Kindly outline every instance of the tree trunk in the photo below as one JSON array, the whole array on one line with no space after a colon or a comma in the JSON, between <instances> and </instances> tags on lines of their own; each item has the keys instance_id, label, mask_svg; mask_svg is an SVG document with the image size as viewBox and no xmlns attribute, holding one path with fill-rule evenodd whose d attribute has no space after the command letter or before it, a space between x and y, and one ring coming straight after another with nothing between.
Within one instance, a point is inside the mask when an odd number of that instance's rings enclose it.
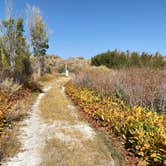
<instances>
[{"instance_id":1,"label":"tree trunk","mask_svg":"<svg viewBox=\"0 0 166 166\"><path fill-rule=\"evenodd\" d=\"M12 55L10 57L10 61L11 71L13 71L14 73L15 67L15 58L14 60L15 54L15 50Z\"/></svg>"},{"instance_id":2,"label":"tree trunk","mask_svg":"<svg viewBox=\"0 0 166 166\"><path fill-rule=\"evenodd\" d=\"M38 56L38 77L39 77L43 76L44 72L44 57L42 56Z\"/></svg>"},{"instance_id":3,"label":"tree trunk","mask_svg":"<svg viewBox=\"0 0 166 166\"><path fill-rule=\"evenodd\" d=\"M38 67L38 77L41 77L41 69L40 56L37 57L38 61L37 59Z\"/></svg>"}]
</instances>

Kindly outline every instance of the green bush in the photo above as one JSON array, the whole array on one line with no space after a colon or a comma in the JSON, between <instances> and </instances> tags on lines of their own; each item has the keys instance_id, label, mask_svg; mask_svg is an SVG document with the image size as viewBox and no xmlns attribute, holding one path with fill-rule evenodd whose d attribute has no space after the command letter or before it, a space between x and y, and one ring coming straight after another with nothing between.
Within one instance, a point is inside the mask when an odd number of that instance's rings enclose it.
<instances>
[{"instance_id":1,"label":"green bush","mask_svg":"<svg viewBox=\"0 0 166 166\"><path fill-rule=\"evenodd\" d=\"M91 65L100 66L100 65L104 65L108 67L109 68L116 68L133 67L145 67L158 69L162 69L166 67L166 61L165 61L163 56L158 53L154 54L154 55L143 52L140 54L136 52L132 52L130 53L129 51L123 52L119 52L116 50L114 51L108 51L104 53L99 54L91 58Z\"/></svg>"}]
</instances>

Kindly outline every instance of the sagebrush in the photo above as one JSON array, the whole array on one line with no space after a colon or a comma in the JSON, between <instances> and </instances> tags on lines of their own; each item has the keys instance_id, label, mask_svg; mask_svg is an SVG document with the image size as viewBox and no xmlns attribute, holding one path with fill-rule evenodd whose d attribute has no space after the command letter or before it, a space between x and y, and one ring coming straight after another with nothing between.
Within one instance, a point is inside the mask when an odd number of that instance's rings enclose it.
<instances>
[{"instance_id":1,"label":"sagebrush","mask_svg":"<svg viewBox=\"0 0 166 166\"><path fill-rule=\"evenodd\" d=\"M78 85L92 89L100 93L100 95L105 96L105 95L110 96L114 95L122 100L124 100L127 104L132 106L135 105L146 107L152 111L156 111L161 113L165 113L166 111L166 70L157 70L141 68L136 68L116 70L111 70L104 68L99 67L101 68L93 67L95 68L89 68L81 70L78 71L75 76L73 80L73 83L78 84Z\"/></svg>"}]
</instances>

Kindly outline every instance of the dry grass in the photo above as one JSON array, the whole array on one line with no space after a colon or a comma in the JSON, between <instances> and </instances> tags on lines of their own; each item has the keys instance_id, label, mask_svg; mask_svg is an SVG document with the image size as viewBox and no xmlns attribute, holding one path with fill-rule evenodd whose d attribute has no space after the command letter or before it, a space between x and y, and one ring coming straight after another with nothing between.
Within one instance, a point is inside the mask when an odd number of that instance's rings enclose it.
<instances>
[{"instance_id":1,"label":"dry grass","mask_svg":"<svg viewBox=\"0 0 166 166\"><path fill-rule=\"evenodd\" d=\"M64 71L65 67L65 60L55 55L50 56L49 54L49 56L45 56L43 57L44 61L44 69L46 73L59 72L60 72ZM38 69L38 61L36 57L32 57L31 60L32 67L33 73L37 73Z\"/></svg>"},{"instance_id":2,"label":"dry grass","mask_svg":"<svg viewBox=\"0 0 166 166\"><path fill-rule=\"evenodd\" d=\"M44 150L43 161L44 161L40 166L86 166L93 166L97 165L106 166L110 164L112 159L110 155L110 152L105 144L104 145L102 141L99 141L102 139L97 139L94 141L86 141L81 145L77 144L77 143L73 146L69 146L71 145L66 143L59 140L54 138L54 139L49 140L47 143L47 145Z\"/></svg>"},{"instance_id":3,"label":"dry grass","mask_svg":"<svg viewBox=\"0 0 166 166\"><path fill-rule=\"evenodd\" d=\"M123 148L121 152L120 150L120 147L117 147L120 145L116 145L116 147L114 142L113 144L111 140L110 142L110 138L109 138L105 135L102 133L104 132L98 131L97 134L98 137L103 140L103 143L106 144L104 145L108 147L112 155L113 159L114 159L116 164L114 165L117 166L124 166L125 164L125 154L123 154L124 152Z\"/></svg>"},{"instance_id":4,"label":"dry grass","mask_svg":"<svg viewBox=\"0 0 166 166\"><path fill-rule=\"evenodd\" d=\"M14 156L19 150L21 146L19 142L18 141L18 131L15 127L11 129L5 129L4 133L1 135L0 142L0 162L2 159L5 160L5 158Z\"/></svg>"},{"instance_id":5,"label":"dry grass","mask_svg":"<svg viewBox=\"0 0 166 166\"><path fill-rule=\"evenodd\" d=\"M130 69L112 70L106 70L95 68L91 68L89 69L85 69L79 72L78 72L73 80L73 82L82 86L85 87L98 91L101 95L105 96L106 95L110 95L114 94L121 99L126 101L130 106L137 105L144 106L154 111L156 111L161 112L166 111L166 70L160 70L140 69L134 68Z\"/></svg>"},{"instance_id":6,"label":"dry grass","mask_svg":"<svg viewBox=\"0 0 166 166\"><path fill-rule=\"evenodd\" d=\"M70 72L76 72L80 70L82 68L89 67L90 65L90 60L86 59L82 57L76 57L74 58L70 58L66 60L67 65L68 63L68 68Z\"/></svg>"},{"instance_id":7,"label":"dry grass","mask_svg":"<svg viewBox=\"0 0 166 166\"><path fill-rule=\"evenodd\" d=\"M56 81L53 87L41 100L40 110L40 114L44 121L51 126L56 126L53 128L47 132L52 133L52 136L48 135L50 136L46 139L46 144L44 148L41 156L42 160L40 166L86 166L84 165L90 166L99 165L104 166L111 165L112 160L112 156L111 154L113 150L116 163L121 163L116 165L123 165L123 158L121 154L113 149L111 145L104 137L101 137L101 133L99 134L93 131L96 135L93 135L91 139L85 137L81 129L83 128L79 129L75 126L81 125L80 124L86 127L87 124L81 120L81 118L76 109L77 108L72 108L74 112L78 116L73 116L71 110L72 109L67 106L71 106L71 102L67 99L64 93L61 88L68 80L68 78L63 78L59 80L61 81Z\"/></svg>"},{"instance_id":8,"label":"dry grass","mask_svg":"<svg viewBox=\"0 0 166 166\"><path fill-rule=\"evenodd\" d=\"M59 78L60 74L56 72L52 72L54 73L48 74L48 73L43 75L43 76L37 79L37 81L40 85L45 86L49 83L50 83Z\"/></svg>"},{"instance_id":9,"label":"dry grass","mask_svg":"<svg viewBox=\"0 0 166 166\"><path fill-rule=\"evenodd\" d=\"M40 110L41 112L41 116L45 121L56 120L54 119L63 120L68 120L69 113L67 109L67 105L70 104L68 100L67 101L64 95L63 97L63 92L62 88L64 83L68 81L68 78L64 78L60 80L62 81L60 82L56 82L56 80L54 84L57 86L55 86L47 93L45 98L41 100Z\"/></svg>"},{"instance_id":10,"label":"dry grass","mask_svg":"<svg viewBox=\"0 0 166 166\"><path fill-rule=\"evenodd\" d=\"M12 94L20 89L21 89L22 85L18 83L14 82L12 78L6 78L0 82L0 89L1 89L8 92L8 93Z\"/></svg>"},{"instance_id":11,"label":"dry grass","mask_svg":"<svg viewBox=\"0 0 166 166\"><path fill-rule=\"evenodd\" d=\"M20 126L18 122L19 122L28 114L28 110L30 110L31 106L34 101L35 97L36 99L36 94L35 94L30 95L30 96L23 100L18 102L8 114L6 118L6 128L4 128L2 133L0 137L0 162L2 159L4 160L9 157L9 158L13 156L19 151L21 146L18 140L19 130Z\"/></svg>"},{"instance_id":12,"label":"dry grass","mask_svg":"<svg viewBox=\"0 0 166 166\"><path fill-rule=\"evenodd\" d=\"M24 117L28 115L28 110L31 108L32 104L34 101L37 95L37 93L32 93L31 95L24 99L17 102L12 108L9 112L8 111L5 118L7 123L17 122L18 120L18 122L22 120Z\"/></svg>"},{"instance_id":13,"label":"dry grass","mask_svg":"<svg viewBox=\"0 0 166 166\"><path fill-rule=\"evenodd\" d=\"M49 73L43 75L43 76L38 79L39 82L42 82L47 83L55 79L58 79L56 78L60 75L59 74L55 72L51 74L47 74Z\"/></svg>"}]
</instances>

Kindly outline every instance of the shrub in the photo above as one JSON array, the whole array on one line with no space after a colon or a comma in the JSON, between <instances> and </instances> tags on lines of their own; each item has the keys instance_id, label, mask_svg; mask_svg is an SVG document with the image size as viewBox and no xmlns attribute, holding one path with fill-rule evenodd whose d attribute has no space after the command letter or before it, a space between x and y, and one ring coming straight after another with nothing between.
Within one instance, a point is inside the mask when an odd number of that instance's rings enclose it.
<instances>
[{"instance_id":1,"label":"shrub","mask_svg":"<svg viewBox=\"0 0 166 166\"><path fill-rule=\"evenodd\" d=\"M96 121L97 121L99 125L106 127L110 132L114 133L124 139L126 148L133 152L138 157L142 160L139 161L145 165L157 165L161 166L166 165L166 126L165 122L166 118L166 115L158 115L157 113L148 111L144 108L139 106L135 106L131 107L126 106L124 102L118 99L109 97L104 97L96 93L96 91L90 90L86 88L81 88L80 86L69 83L66 86L66 93L71 97L74 102L80 106L80 108Z\"/></svg>"},{"instance_id":2,"label":"shrub","mask_svg":"<svg viewBox=\"0 0 166 166\"><path fill-rule=\"evenodd\" d=\"M53 72L55 73L53 74L45 74L37 80L43 82L48 82L53 80L54 79L58 76L58 73Z\"/></svg>"},{"instance_id":3,"label":"shrub","mask_svg":"<svg viewBox=\"0 0 166 166\"><path fill-rule=\"evenodd\" d=\"M35 81L31 81L33 80L29 81L24 84L24 88L27 89L31 90L33 92L42 92L42 89L40 84Z\"/></svg>"},{"instance_id":4,"label":"shrub","mask_svg":"<svg viewBox=\"0 0 166 166\"><path fill-rule=\"evenodd\" d=\"M8 92L12 94L19 90L20 88L21 90L22 85L21 85L18 83L14 82L12 78L7 78L1 82L0 85L0 89L4 89L3 90Z\"/></svg>"},{"instance_id":5,"label":"shrub","mask_svg":"<svg viewBox=\"0 0 166 166\"><path fill-rule=\"evenodd\" d=\"M158 53L155 53L154 55L143 52L140 54L136 52L132 52L130 53L129 51L123 52L119 52L116 50L114 51L108 51L104 53L99 54L91 58L91 65L97 66L104 65L108 67L109 68L117 68L134 67L145 67L157 69L162 69L166 67L166 62L163 56Z\"/></svg>"},{"instance_id":6,"label":"shrub","mask_svg":"<svg viewBox=\"0 0 166 166\"><path fill-rule=\"evenodd\" d=\"M99 92L100 95L105 96L105 95L110 96L114 95L119 98L123 100L129 105L134 106L132 105L137 105L141 106L146 107L153 111L161 112L161 113L166 111L166 88L165 84L166 80L166 70L156 70L141 68L135 68L116 70L101 70L101 68L87 68L89 69L84 69L79 71L75 76L73 80L73 83L80 85L80 86L95 90L95 91Z\"/></svg>"}]
</instances>

